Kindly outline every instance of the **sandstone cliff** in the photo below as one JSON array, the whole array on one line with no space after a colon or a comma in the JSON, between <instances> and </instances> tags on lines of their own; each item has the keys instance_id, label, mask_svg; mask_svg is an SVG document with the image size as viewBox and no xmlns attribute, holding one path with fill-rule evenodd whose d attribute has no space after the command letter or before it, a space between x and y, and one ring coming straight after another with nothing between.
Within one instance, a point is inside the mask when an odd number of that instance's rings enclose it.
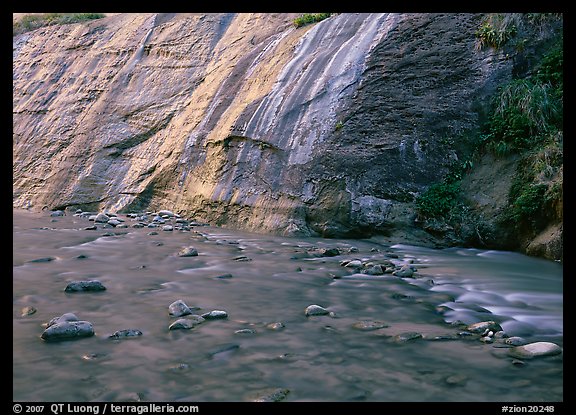
<instances>
[{"instance_id":1,"label":"sandstone cliff","mask_svg":"<svg viewBox=\"0 0 576 415\"><path fill-rule=\"evenodd\" d=\"M430 184L441 179L465 142L455 144L446 137L464 137L466 132L477 129L487 103L499 84L511 78L516 63L501 51L475 49L475 35L481 14L337 14L319 23L295 29L292 21L298 14L163 14L121 14L82 24L48 27L14 37L13 66L13 200L16 207L133 210L167 208L210 223L251 230L291 235L362 236L378 233L407 236L413 228L414 198Z\"/></svg>"}]
</instances>

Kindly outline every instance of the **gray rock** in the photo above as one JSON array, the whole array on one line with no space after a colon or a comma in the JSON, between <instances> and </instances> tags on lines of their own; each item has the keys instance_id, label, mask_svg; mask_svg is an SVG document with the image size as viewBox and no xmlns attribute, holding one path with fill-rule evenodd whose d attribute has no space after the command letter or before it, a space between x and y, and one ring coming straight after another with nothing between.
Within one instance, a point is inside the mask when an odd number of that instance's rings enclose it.
<instances>
[{"instance_id":1,"label":"gray rock","mask_svg":"<svg viewBox=\"0 0 576 415\"><path fill-rule=\"evenodd\" d=\"M95 216L94 221L98 223L107 223L111 218L107 215L104 213L99 213L99 214Z\"/></svg>"},{"instance_id":2,"label":"gray rock","mask_svg":"<svg viewBox=\"0 0 576 415\"><path fill-rule=\"evenodd\" d=\"M174 322L169 326L169 330L186 329L191 329L197 326L205 321L204 317L197 315L192 315L187 318L183 318L179 319Z\"/></svg>"},{"instance_id":3,"label":"gray rock","mask_svg":"<svg viewBox=\"0 0 576 415\"><path fill-rule=\"evenodd\" d=\"M219 319L224 319L228 317L228 313L226 311L220 310L213 310L209 312L201 315L204 319L210 320Z\"/></svg>"},{"instance_id":4,"label":"gray rock","mask_svg":"<svg viewBox=\"0 0 576 415\"><path fill-rule=\"evenodd\" d=\"M140 330L134 329L124 329L126 330L120 330L115 332L111 335L108 338L115 339L129 338L142 336L143 334Z\"/></svg>"},{"instance_id":5,"label":"gray rock","mask_svg":"<svg viewBox=\"0 0 576 415\"><path fill-rule=\"evenodd\" d=\"M85 227L84 230L97 230L97 226L96 225L92 225L94 226Z\"/></svg>"},{"instance_id":6,"label":"gray rock","mask_svg":"<svg viewBox=\"0 0 576 415\"><path fill-rule=\"evenodd\" d=\"M409 278L413 277L414 271L410 265L404 265L398 270L392 272L392 275L402 278Z\"/></svg>"},{"instance_id":7,"label":"gray rock","mask_svg":"<svg viewBox=\"0 0 576 415\"><path fill-rule=\"evenodd\" d=\"M323 248L319 250L320 255L323 257L331 257L340 255L340 252L338 248Z\"/></svg>"},{"instance_id":8,"label":"gray rock","mask_svg":"<svg viewBox=\"0 0 576 415\"><path fill-rule=\"evenodd\" d=\"M479 340L484 343L493 343L494 341L494 339L490 336L483 336L485 337L481 337Z\"/></svg>"},{"instance_id":9,"label":"gray rock","mask_svg":"<svg viewBox=\"0 0 576 415\"><path fill-rule=\"evenodd\" d=\"M357 330L364 331L371 331L383 328L389 327L389 325L385 323L378 321L366 320L362 320L364 321L359 321L353 324L352 327Z\"/></svg>"},{"instance_id":10,"label":"gray rock","mask_svg":"<svg viewBox=\"0 0 576 415\"><path fill-rule=\"evenodd\" d=\"M281 322L272 322L274 323L270 323L266 324L265 328L271 330L276 331L281 330L285 328L285 325Z\"/></svg>"},{"instance_id":11,"label":"gray rock","mask_svg":"<svg viewBox=\"0 0 576 415\"><path fill-rule=\"evenodd\" d=\"M408 342L414 340L423 338L422 334L417 332L404 332L393 336L393 341L397 343L403 343Z\"/></svg>"},{"instance_id":12,"label":"gray rock","mask_svg":"<svg viewBox=\"0 0 576 415\"><path fill-rule=\"evenodd\" d=\"M52 217L56 217L63 216L65 215L64 211L60 210L57 210L50 213L51 218Z\"/></svg>"},{"instance_id":13,"label":"gray rock","mask_svg":"<svg viewBox=\"0 0 576 415\"><path fill-rule=\"evenodd\" d=\"M290 391L287 389L282 388L278 388L269 393L267 393L255 399L253 402L279 402L285 399L287 399L286 398Z\"/></svg>"},{"instance_id":14,"label":"gray rock","mask_svg":"<svg viewBox=\"0 0 576 415\"><path fill-rule=\"evenodd\" d=\"M164 225L162 228L163 231L173 231L174 229L172 225Z\"/></svg>"},{"instance_id":15,"label":"gray rock","mask_svg":"<svg viewBox=\"0 0 576 415\"><path fill-rule=\"evenodd\" d=\"M467 331L477 334L482 334L486 332L486 330L497 332L498 331L502 331L502 327L497 323L493 321L482 321L484 322L480 322L469 325L466 328Z\"/></svg>"},{"instance_id":16,"label":"gray rock","mask_svg":"<svg viewBox=\"0 0 576 415\"><path fill-rule=\"evenodd\" d=\"M527 344L527 342L524 338L516 336L511 336L513 337L506 338L504 341L504 343L509 345L516 346L521 346Z\"/></svg>"},{"instance_id":17,"label":"gray rock","mask_svg":"<svg viewBox=\"0 0 576 415\"><path fill-rule=\"evenodd\" d=\"M115 218L111 218L107 223L109 225L116 227L119 225L123 224L122 223L121 221Z\"/></svg>"},{"instance_id":18,"label":"gray rock","mask_svg":"<svg viewBox=\"0 0 576 415\"><path fill-rule=\"evenodd\" d=\"M107 289L100 281L96 280L86 280L84 281L73 281L68 284L65 289L65 292L90 292L103 291Z\"/></svg>"},{"instance_id":19,"label":"gray rock","mask_svg":"<svg viewBox=\"0 0 576 415\"><path fill-rule=\"evenodd\" d=\"M524 345L511 348L508 350L508 354L514 358L525 359L530 359L538 357L549 356L553 356L562 353L562 348L555 343L547 342L535 342Z\"/></svg>"},{"instance_id":20,"label":"gray rock","mask_svg":"<svg viewBox=\"0 0 576 415\"><path fill-rule=\"evenodd\" d=\"M384 275L385 273L385 266L384 269L381 265L377 264L369 268L368 268L362 272L368 275Z\"/></svg>"},{"instance_id":21,"label":"gray rock","mask_svg":"<svg viewBox=\"0 0 576 415\"><path fill-rule=\"evenodd\" d=\"M350 268L359 269L363 267L362 261L358 260L350 260L352 261L348 261L344 266L347 268Z\"/></svg>"},{"instance_id":22,"label":"gray rock","mask_svg":"<svg viewBox=\"0 0 576 415\"><path fill-rule=\"evenodd\" d=\"M48 342L53 341L70 340L93 336L94 332L93 325L87 321L64 320L49 325L44 331L41 336L43 340Z\"/></svg>"},{"instance_id":23,"label":"gray rock","mask_svg":"<svg viewBox=\"0 0 576 415\"><path fill-rule=\"evenodd\" d=\"M175 317L180 317L186 315L193 314L193 310L197 310L200 308L194 307L190 307L182 300L177 300L168 306L170 316Z\"/></svg>"},{"instance_id":24,"label":"gray rock","mask_svg":"<svg viewBox=\"0 0 576 415\"><path fill-rule=\"evenodd\" d=\"M160 210L157 214L158 216L163 217L163 216L172 217L176 216L172 211L168 210Z\"/></svg>"},{"instance_id":25,"label":"gray rock","mask_svg":"<svg viewBox=\"0 0 576 415\"><path fill-rule=\"evenodd\" d=\"M164 224L166 222L164 218L163 219L160 215L156 215L153 219L153 223L154 222L158 224Z\"/></svg>"},{"instance_id":26,"label":"gray rock","mask_svg":"<svg viewBox=\"0 0 576 415\"><path fill-rule=\"evenodd\" d=\"M178 256L183 257L187 257L198 256L198 251L194 248L190 246L189 247L185 247L181 250L179 251Z\"/></svg>"},{"instance_id":27,"label":"gray rock","mask_svg":"<svg viewBox=\"0 0 576 415\"><path fill-rule=\"evenodd\" d=\"M63 322L79 321L79 319L75 314L71 313L66 313L61 316L55 317L50 320L46 325L46 327L49 327L55 324Z\"/></svg>"},{"instance_id":28,"label":"gray rock","mask_svg":"<svg viewBox=\"0 0 576 415\"><path fill-rule=\"evenodd\" d=\"M256 330L247 328L245 329L236 330L234 333L237 334L256 334Z\"/></svg>"},{"instance_id":29,"label":"gray rock","mask_svg":"<svg viewBox=\"0 0 576 415\"><path fill-rule=\"evenodd\" d=\"M325 309L325 308L318 305L311 305L305 308L305 314L308 318L308 316L316 316L327 315L330 313L329 310Z\"/></svg>"}]
</instances>

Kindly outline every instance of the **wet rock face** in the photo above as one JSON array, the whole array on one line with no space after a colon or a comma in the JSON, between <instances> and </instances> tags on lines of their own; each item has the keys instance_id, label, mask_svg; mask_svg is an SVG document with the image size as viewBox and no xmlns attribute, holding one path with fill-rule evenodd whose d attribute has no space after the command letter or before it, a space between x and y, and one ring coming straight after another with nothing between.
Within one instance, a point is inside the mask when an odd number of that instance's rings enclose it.
<instances>
[{"instance_id":1,"label":"wet rock face","mask_svg":"<svg viewBox=\"0 0 576 415\"><path fill-rule=\"evenodd\" d=\"M184 213L214 224L287 234L335 236L360 236L410 225L410 205L413 195L442 176L456 151L441 140L477 126L479 108L501 80L510 76L511 63L489 52L474 50L474 34L481 16L470 14L339 14L313 25L295 29L291 23L296 14L239 14L121 14L88 23L48 27L14 37L13 68L14 170L14 204L19 207L129 211L171 206L164 214Z\"/></svg>"}]
</instances>

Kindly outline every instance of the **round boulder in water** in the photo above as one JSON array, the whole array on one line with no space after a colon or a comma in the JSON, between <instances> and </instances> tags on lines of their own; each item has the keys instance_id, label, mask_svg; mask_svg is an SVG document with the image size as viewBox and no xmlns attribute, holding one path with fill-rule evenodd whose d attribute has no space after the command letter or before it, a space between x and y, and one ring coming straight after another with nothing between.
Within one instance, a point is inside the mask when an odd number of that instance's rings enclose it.
<instances>
[{"instance_id":1,"label":"round boulder in water","mask_svg":"<svg viewBox=\"0 0 576 415\"><path fill-rule=\"evenodd\" d=\"M180 250L178 254L178 256L183 257L187 257L198 256L198 251L194 248L190 246L189 247L185 247Z\"/></svg>"},{"instance_id":2,"label":"round boulder in water","mask_svg":"<svg viewBox=\"0 0 576 415\"><path fill-rule=\"evenodd\" d=\"M59 317L53 318L48 324L41 336L43 340L48 342L53 341L70 340L93 336L94 334L94 330L92 324L87 321L80 321L73 313L67 313Z\"/></svg>"},{"instance_id":3,"label":"round boulder in water","mask_svg":"<svg viewBox=\"0 0 576 415\"><path fill-rule=\"evenodd\" d=\"M211 320L212 319L224 319L228 317L228 313L226 311L220 310L213 310L208 313L207 313L200 315L205 319Z\"/></svg>"},{"instance_id":4,"label":"round boulder in water","mask_svg":"<svg viewBox=\"0 0 576 415\"><path fill-rule=\"evenodd\" d=\"M192 313L194 309L199 309L196 307L190 307L182 300L178 300L169 305L169 312L170 316L174 317L178 317L186 315L193 314Z\"/></svg>"},{"instance_id":5,"label":"round boulder in water","mask_svg":"<svg viewBox=\"0 0 576 415\"><path fill-rule=\"evenodd\" d=\"M520 346L514 347L509 349L508 354L513 357L521 359L531 359L537 357L550 356L557 355L562 353L562 348L556 344L551 342L535 342Z\"/></svg>"},{"instance_id":6,"label":"round boulder in water","mask_svg":"<svg viewBox=\"0 0 576 415\"><path fill-rule=\"evenodd\" d=\"M325 308L321 306L313 304L305 308L305 314L308 318L308 316L316 316L327 315L331 312Z\"/></svg>"},{"instance_id":7,"label":"round boulder in water","mask_svg":"<svg viewBox=\"0 0 576 415\"><path fill-rule=\"evenodd\" d=\"M201 316L197 315L193 315L188 318L183 318L179 319L174 322L169 326L169 330L186 329L191 329L204 322L206 320Z\"/></svg>"},{"instance_id":8,"label":"round boulder in water","mask_svg":"<svg viewBox=\"0 0 576 415\"><path fill-rule=\"evenodd\" d=\"M65 292L88 292L103 291L107 288L98 280L86 280L84 281L73 281L68 284L65 289Z\"/></svg>"},{"instance_id":9,"label":"round boulder in water","mask_svg":"<svg viewBox=\"0 0 576 415\"><path fill-rule=\"evenodd\" d=\"M104 213L99 213L94 219L95 222L102 223L106 223L112 218Z\"/></svg>"}]
</instances>

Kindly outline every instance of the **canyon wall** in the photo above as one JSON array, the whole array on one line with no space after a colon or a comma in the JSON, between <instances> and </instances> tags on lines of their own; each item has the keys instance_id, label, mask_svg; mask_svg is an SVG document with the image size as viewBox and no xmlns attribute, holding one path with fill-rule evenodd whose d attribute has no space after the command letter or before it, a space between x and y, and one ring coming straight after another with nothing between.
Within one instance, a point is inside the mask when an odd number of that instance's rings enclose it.
<instances>
[{"instance_id":1,"label":"canyon wall","mask_svg":"<svg viewBox=\"0 0 576 415\"><path fill-rule=\"evenodd\" d=\"M477 130L496 87L510 79L518 63L500 50L476 48L476 33L482 14L439 14L355 13L337 14L319 23L297 28L292 23L297 14L120 14L85 23L46 27L13 37L13 201L14 207L127 211L169 209L198 220L253 231L283 234L360 237L375 234L409 236L419 232L414 225L414 198L434 182L440 181L458 155L468 132Z\"/></svg>"}]
</instances>

